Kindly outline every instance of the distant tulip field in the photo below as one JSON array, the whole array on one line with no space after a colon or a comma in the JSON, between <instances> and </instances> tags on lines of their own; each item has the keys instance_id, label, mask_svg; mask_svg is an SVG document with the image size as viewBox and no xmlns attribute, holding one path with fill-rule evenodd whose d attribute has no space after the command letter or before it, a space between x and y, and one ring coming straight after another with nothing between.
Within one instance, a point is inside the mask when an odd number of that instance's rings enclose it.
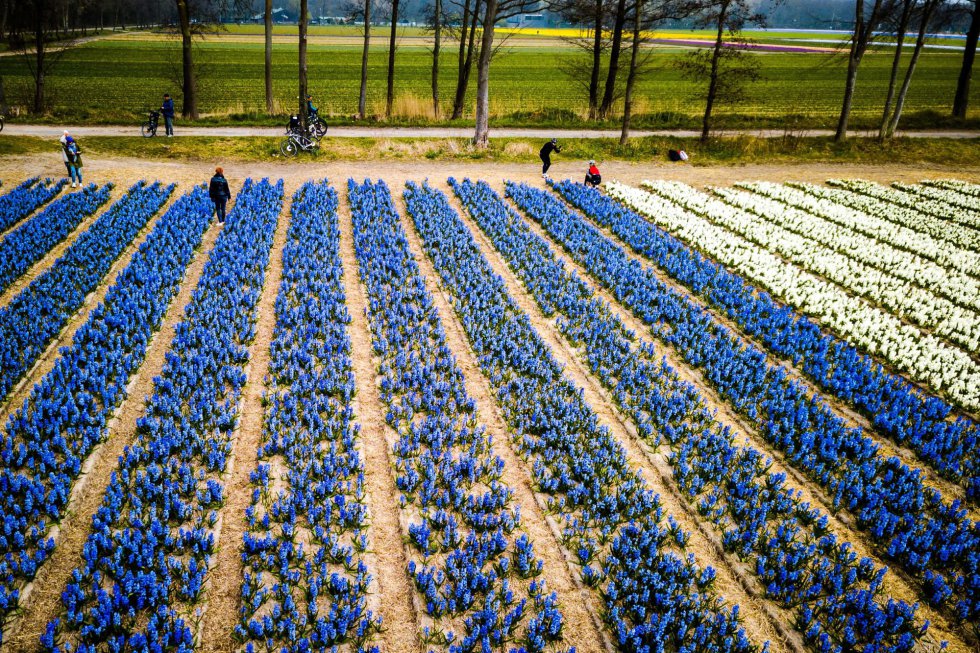
<instances>
[{"instance_id":1,"label":"distant tulip field","mask_svg":"<svg viewBox=\"0 0 980 653\"><path fill-rule=\"evenodd\" d=\"M980 185L949 179L888 186L852 178L813 183L741 182L726 188L657 180L592 188L566 179L530 184L453 177L391 186L384 180L244 180L219 224L206 189L157 180L67 188L64 180L33 178L0 185L0 615L4 648L69 652L229 650L448 653L885 653L977 650L980 632Z\"/></svg>"}]
</instances>

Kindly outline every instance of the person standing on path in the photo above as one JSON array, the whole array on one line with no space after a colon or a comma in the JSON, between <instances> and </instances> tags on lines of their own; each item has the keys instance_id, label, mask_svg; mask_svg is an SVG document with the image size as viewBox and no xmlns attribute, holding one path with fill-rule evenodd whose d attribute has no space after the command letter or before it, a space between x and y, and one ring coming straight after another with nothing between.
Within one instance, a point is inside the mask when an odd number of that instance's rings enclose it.
<instances>
[{"instance_id":1,"label":"person standing on path","mask_svg":"<svg viewBox=\"0 0 980 653\"><path fill-rule=\"evenodd\" d=\"M82 162L81 153L77 143L70 134L68 130L65 130L60 140L62 148L62 157L71 181L71 187L75 188L82 185L82 172L81 174Z\"/></svg>"},{"instance_id":2,"label":"person standing on path","mask_svg":"<svg viewBox=\"0 0 980 653\"><path fill-rule=\"evenodd\" d=\"M226 215L226 204L230 196L230 192L228 184L223 174L223 168L217 167L209 185L209 194L214 204L215 210L219 219L219 223L224 223Z\"/></svg>"},{"instance_id":3,"label":"person standing on path","mask_svg":"<svg viewBox=\"0 0 980 653\"><path fill-rule=\"evenodd\" d=\"M174 102L173 101L169 94L164 94L164 99L161 108L161 112L164 118L166 137L173 137L173 122L175 114Z\"/></svg>"},{"instance_id":4,"label":"person standing on path","mask_svg":"<svg viewBox=\"0 0 980 653\"><path fill-rule=\"evenodd\" d=\"M542 177L546 177L551 164L551 160L550 156L552 152L560 153L561 149L557 142L557 138L553 138L541 148L539 155L543 163L542 173Z\"/></svg>"}]
</instances>

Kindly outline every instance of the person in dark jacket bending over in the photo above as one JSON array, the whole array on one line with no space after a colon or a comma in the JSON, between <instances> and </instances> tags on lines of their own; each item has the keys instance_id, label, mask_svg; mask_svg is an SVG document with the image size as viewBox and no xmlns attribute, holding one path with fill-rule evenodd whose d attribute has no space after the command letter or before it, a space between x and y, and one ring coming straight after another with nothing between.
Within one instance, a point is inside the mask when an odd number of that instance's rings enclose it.
<instances>
[{"instance_id":1,"label":"person in dark jacket bending over","mask_svg":"<svg viewBox=\"0 0 980 653\"><path fill-rule=\"evenodd\" d=\"M164 99L161 108L161 112L164 118L165 123L166 137L173 137L173 123L175 112L174 103L169 94L164 94Z\"/></svg>"},{"instance_id":2,"label":"person in dark jacket bending over","mask_svg":"<svg viewBox=\"0 0 980 653\"><path fill-rule=\"evenodd\" d=\"M225 222L226 208L226 204L230 196L230 192L228 184L223 174L223 168L217 167L209 185L209 194L214 204L216 212L221 223Z\"/></svg>"},{"instance_id":3,"label":"person in dark jacket bending over","mask_svg":"<svg viewBox=\"0 0 980 653\"><path fill-rule=\"evenodd\" d=\"M551 160L550 156L552 152L560 153L561 149L557 142L557 138L553 138L541 148L539 155L543 163L542 173L542 177L546 177L551 164Z\"/></svg>"},{"instance_id":4,"label":"person in dark jacket bending over","mask_svg":"<svg viewBox=\"0 0 980 653\"><path fill-rule=\"evenodd\" d=\"M590 160L588 163L589 167L585 177L585 185L595 188L601 184L601 175L594 160Z\"/></svg>"}]
</instances>

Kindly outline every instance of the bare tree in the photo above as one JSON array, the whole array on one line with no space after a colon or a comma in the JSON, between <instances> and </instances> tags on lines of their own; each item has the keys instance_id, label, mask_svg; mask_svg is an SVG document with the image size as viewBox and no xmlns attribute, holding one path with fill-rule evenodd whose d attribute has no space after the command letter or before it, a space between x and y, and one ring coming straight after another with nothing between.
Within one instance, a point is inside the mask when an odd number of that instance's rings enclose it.
<instances>
[{"instance_id":1,"label":"bare tree","mask_svg":"<svg viewBox=\"0 0 980 653\"><path fill-rule=\"evenodd\" d=\"M433 29L434 35L433 58L431 78L431 84L434 116L439 119L440 113L439 84L438 76L439 74L439 62L441 43L442 5L442 0L435 0L433 15Z\"/></svg>"},{"instance_id":2,"label":"bare tree","mask_svg":"<svg viewBox=\"0 0 980 653\"><path fill-rule=\"evenodd\" d=\"M394 86L395 64L398 11L399 9L400 0L391 0L391 23L389 39L387 77L386 106L386 111L385 115L387 119L391 119L394 97Z\"/></svg>"},{"instance_id":3,"label":"bare tree","mask_svg":"<svg viewBox=\"0 0 980 653\"><path fill-rule=\"evenodd\" d=\"M627 5L626 0L617 0L610 52L609 63L602 100L598 110L598 117L603 118L608 116L615 98L615 90L619 72L619 62L620 58L627 11Z\"/></svg>"},{"instance_id":4,"label":"bare tree","mask_svg":"<svg viewBox=\"0 0 980 653\"><path fill-rule=\"evenodd\" d=\"M308 84L307 55L309 14L308 0L300 0L300 8L298 29L299 45L299 53L298 57L299 67L298 73L299 99L299 114L301 123L304 127L307 125L308 113L307 106Z\"/></svg>"},{"instance_id":5,"label":"bare tree","mask_svg":"<svg viewBox=\"0 0 980 653\"><path fill-rule=\"evenodd\" d=\"M835 137L835 142L843 142L846 138L857 78L858 69L871 42L875 31L881 19L884 0L873 0L870 12L866 12L865 0L855 0L855 17L848 58L848 63L843 100Z\"/></svg>"},{"instance_id":6,"label":"bare tree","mask_svg":"<svg viewBox=\"0 0 980 653\"><path fill-rule=\"evenodd\" d=\"M978 43L980 39L980 1L973 0L972 5L970 24L967 33L966 43L953 104L952 115L957 118L965 119L967 115L972 74Z\"/></svg>"},{"instance_id":7,"label":"bare tree","mask_svg":"<svg viewBox=\"0 0 980 653\"><path fill-rule=\"evenodd\" d=\"M632 113L632 97L637 71L638 55L640 47L643 10L643 0L635 0L634 17L630 61L624 100L624 108L620 144L624 145L628 142Z\"/></svg>"},{"instance_id":8,"label":"bare tree","mask_svg":"<svg viewBox=\"0 0 980 653\"><path fill-rule=\"evenodd\" d=\"M360 79L360 85L358 105L358 115L361 120L365 119L366 115L366 103L368 72L368 62L370 43L371 19L371 10L372 0L364 0L363 11L364 19L364 32Z\"/></svg>"},{"instance_id":9,"label":"bare tree","mask_svg":"<svg viewBox=\"0 0 980 653\"><path fill-rule=\"evenodd\" d=\"M482 0L464 0L462 20L460 26L457 77L453 106L452 119L455 120L461 118L465 105L465 99L474 59L479 47L476 38Z\"/></svg>"},{"instance_id":10,"label":"bare tree","mask_svg":"<svg viewBox=\"0 0 980 653\"><path fill-rule=\"evenodd\" d=\"M11 50L21 54L31 75L34 87L32 109L33 113L42 113L46 105L46 87L47 77L60 58L69 50L77 44L76 34L70 34L66 26L57 47L48 48L48 38L57 38L64 24L63 20L66 3L62 0L23 0L14 5L10 27L11 33L9 37Z\"/></svg>"},{"instance_id":11,"label":"bare tree","mask_svg":"<svg viewBox=\"0 0 980 653\"><path fill-rule=\"evenodd\" d=\"M879 131L879 139L884 139L887 126L892 109L906 34L917 0L894 0L893 5L886 13L898 16L895 27L896 37L896 46L890 71L889 84L884 105L881 123Z\"/></svg>"},{"instance_id":12,"label":"bare tree","mask_svg":"<svg viewBox=\"0 0 980 653\"><path fill-rule=\"evenodd\" d=\"M264 15L265 53L264 67L265 81L265 92L266 110L268 114L272 114L273 110L272 62L272 43L273 21L273 0L265 0Z\"/></svg>"},{"instance_id":13,"label":"bare tree","mask_svg":"<svg viewBox=\"0 0 980 653\"><path fill-rule=\"evenodd\" d=\"M919 25L915 46L907 68L905 76L891 115L885 114L880 131L880 138L891 138L897 130L903 110L906 97L922 50L924 46L927 34L933 18L937 10L944 0L922 0L918 15Z\"/></svg>"}]
</instances>

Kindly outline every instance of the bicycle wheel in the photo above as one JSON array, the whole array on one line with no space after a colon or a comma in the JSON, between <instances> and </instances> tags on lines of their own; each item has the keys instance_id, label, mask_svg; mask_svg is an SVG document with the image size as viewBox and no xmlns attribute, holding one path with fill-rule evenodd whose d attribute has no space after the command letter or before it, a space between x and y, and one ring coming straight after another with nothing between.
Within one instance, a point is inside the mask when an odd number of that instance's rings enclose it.
<instances>
[{"instance_id":1,"label":"bicycle wheel","mask_svg":"<svg viewBox=\"0 0 980 653\"><path fill-rule=\"evenodd\" d=\"M289 158L294 157L298 154L299 148L292 138L288 138L283 140L280 146L280 150L283 156Z\"/></svg>"},{"instance_id":2,"label":"bicycle wheel","mask_svg":"<svg viewBox=\"0 0 980 653\"><path fill-rule=\"evenodd\" d=\"M0 116L0 132L2 132L4 127L5 120L4 116Z\"/></svg>"},{"instance_id":3,"label":"bicycle wheel","mask_svg":"<svg viewBox=\"0 0 980 653\"><path fill-rule=\"evenodd\" d=\"M141 132L143 137L147 138L155 136L156 132L156 126L146 121L141 127Z\"/></svg>"},{"instance_id":4,"label":"bicycle wheel","mask_svg":"<svg viewBox=\"0 0 980 653\"><path fill-rule=\"evenodd\" d=\"M317 139L321 138L326 135L328 127L326 123L321 120L316 121L311 127Z\"/></svg>"}]
</instances>

